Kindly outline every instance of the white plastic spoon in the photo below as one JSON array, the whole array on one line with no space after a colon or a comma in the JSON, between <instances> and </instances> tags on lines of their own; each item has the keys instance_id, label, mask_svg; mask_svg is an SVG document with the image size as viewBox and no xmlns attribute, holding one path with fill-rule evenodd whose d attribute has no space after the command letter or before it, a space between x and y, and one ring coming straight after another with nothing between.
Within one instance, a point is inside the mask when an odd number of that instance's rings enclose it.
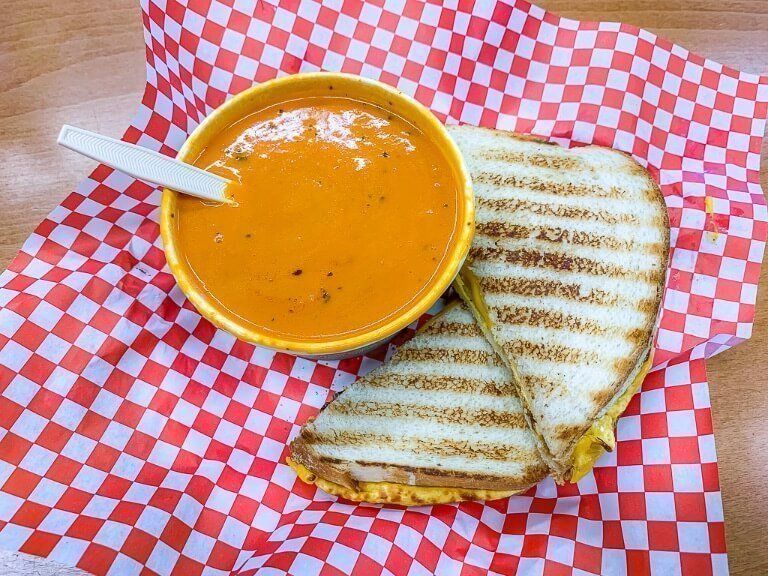
<instances>
[{"instance_id":1,"label":"white plastic spoon","mask_svg":"<svg viewBox=\"0 0 768 576\"><path fill-rule=\"evenodd\" d=\"M57 140L58 144L139 179L203 199L224 203L234 204L233 200L227 197L225 191L230 180L140 146L118 140L68 125L64 125Z\"/></svg>"}]
</instances>

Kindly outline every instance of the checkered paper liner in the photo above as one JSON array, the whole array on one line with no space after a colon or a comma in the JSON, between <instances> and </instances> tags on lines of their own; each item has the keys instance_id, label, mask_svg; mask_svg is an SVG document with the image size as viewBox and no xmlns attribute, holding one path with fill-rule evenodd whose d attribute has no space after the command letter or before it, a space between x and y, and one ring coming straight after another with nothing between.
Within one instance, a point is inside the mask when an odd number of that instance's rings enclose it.
<instances>
[{"instance_id":1,"label":"checkered paper liner","mask_svg":"<svg viewBox=\"0 0 768 576\"><path fill-rule=\"evenodd\" d=\"M124 139L173 155L200 119L231 95L274 76L310 70L341 70L379 79L416 96L442 119L540 134L566 145L593 143L624 149L649 168L663 188L672 226L671 263L656 349L657 366L618 423L618 444L580 484L558 487L549 479L523 495L499 501L405 509L342 502L300 482L284 463L288 441L329 396L384 359L386 347L362 358L320 363L256 348L214 328L186 301L165 264L157 223L159 191L101 165L37 227L0 281L0 547L40 555L98 574L511 574L727 573L725 538L704 358L749 337L767 228L766 205L759 184L759 154L768 104L768 80L722 67L648 33L626 25L565 20L524 2L485 1L447 6L405 0L390 3L290 2L281 5L243 0L143 0L142 5L148 63L146 92Z\"/></svg>"}]
</instances>

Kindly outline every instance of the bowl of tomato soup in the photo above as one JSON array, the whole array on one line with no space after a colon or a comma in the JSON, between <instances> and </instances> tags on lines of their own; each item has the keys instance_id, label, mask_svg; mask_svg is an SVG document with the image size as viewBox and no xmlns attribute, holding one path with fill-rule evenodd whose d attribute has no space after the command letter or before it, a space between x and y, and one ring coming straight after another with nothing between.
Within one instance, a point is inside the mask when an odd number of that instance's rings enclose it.
<instances>
[{"instance_id":1,"label":"bowl of tomato soup","mask_svg":"<svg viewBox=\"0 0 768 576\"><path fill-rule=\"evenodd\" d=\"M346 74L306 73L265 82L239 94L214 111L195 130L180 151L177 158L229 179L230 204L215 204L165 189L162 200L161 231L169 266L183 292L204 317L243 340L280 350L315 357L338 357L362 352L388 339L428 310L451 283L467 255L474 229L474 212L470 178L460 153L443 126L426 108L405 94L378 82Z\"/></svg>"}]
</instances>

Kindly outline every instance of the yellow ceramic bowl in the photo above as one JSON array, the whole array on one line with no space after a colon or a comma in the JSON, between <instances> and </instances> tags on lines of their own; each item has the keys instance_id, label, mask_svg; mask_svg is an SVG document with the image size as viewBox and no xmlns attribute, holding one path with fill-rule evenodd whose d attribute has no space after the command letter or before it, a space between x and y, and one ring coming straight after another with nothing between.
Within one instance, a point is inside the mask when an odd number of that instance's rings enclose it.
<instances>
[{"instance_id":1,"label":"yellow ceramic bowl","mask_svg":"<svg viewBox=\"0 0 768 576\"><path fill-rule=\"evenodd\" d=\"M248 115L272 104L317 94L333 85L333 96L345 96L377 105L403 117L418 127L437 144L453 169L462 206L453 249L441 274L435 276L421 297L384 325L365 333L325 342L299 342L283 340L240 323L202 290L196 282L176 239L177 220L169 216L176 211L178 193L168 189L164 190L161 207L161 232L168 264L181 289L200 313L217 326L243 340L278 350L318 358L340 358L362 353L386 341L429 309L450 285L467 256L474 231L474 205L470 178L460 152L444 127L428 109L400 91L379 82L352 75L336 73L305 73L272 80L258 85L237 95L212 112L192 133L177 155L180 160L193 163L211 138L230 125Z\"/></svg>"}]
</instances>

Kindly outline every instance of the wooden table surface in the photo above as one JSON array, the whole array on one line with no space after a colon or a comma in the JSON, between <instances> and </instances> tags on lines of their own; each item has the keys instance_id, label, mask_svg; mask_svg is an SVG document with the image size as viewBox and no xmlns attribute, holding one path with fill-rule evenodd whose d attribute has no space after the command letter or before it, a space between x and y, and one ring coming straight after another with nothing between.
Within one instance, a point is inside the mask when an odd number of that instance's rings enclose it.
<instances>
[{"instance_id":1,"label":"wooden table surface","mask_svg":"<svg viewBox=\"0 0 768 576\"><path fill-rule=\"evenodd\" d=\"M5 267L35 226L95 164L54 146L60 125L69 123L113 136L121 135L140 99L144 75L144 50L138 0L6 0L3 7L5 24L0 29L0 180L0 267ZM764 267L758 298L758 309L753 339L710 360L709 375L731 571L735 574L768 573L768 494L765 477L768 467L768 427L764 423L768 402L768 279L768 267ZM541 0L539 4L565 16L587 20L622 21L644 27L712 59L748 72L768 74L768 1L674 0ZM54 566L14 555L0 556L0 575L32 572L32 565L39 574L59 573ZM763 149L762 187L768 188L768 144Z\"/></svg>"}]
</instances>

